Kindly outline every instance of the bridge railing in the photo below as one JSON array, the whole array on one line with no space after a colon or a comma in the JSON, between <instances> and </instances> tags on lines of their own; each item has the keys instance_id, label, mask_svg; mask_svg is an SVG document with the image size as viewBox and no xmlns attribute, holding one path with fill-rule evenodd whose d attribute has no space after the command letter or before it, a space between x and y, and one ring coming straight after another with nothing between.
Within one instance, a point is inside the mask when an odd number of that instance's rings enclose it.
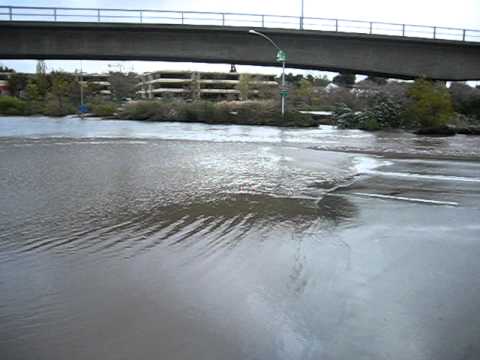
<instances>
[{"instance_id":1,"label":"bridge railing","mask_svg":"<svg viewBox=\"0 0 480 360\"><path fill-rule=\"evenodd\" d=\"M40 21L118 23L173 24L231 26L262 28L273 28L341 32L408 37L414 37L460 41L480 42L480 30L441 27L379 22L311 17L302 17L278 15L251 14L246 13L178 11L139 9L111 9L89 8L49 7L0 6L0 21Z\"/></svg>"}]
</instances>

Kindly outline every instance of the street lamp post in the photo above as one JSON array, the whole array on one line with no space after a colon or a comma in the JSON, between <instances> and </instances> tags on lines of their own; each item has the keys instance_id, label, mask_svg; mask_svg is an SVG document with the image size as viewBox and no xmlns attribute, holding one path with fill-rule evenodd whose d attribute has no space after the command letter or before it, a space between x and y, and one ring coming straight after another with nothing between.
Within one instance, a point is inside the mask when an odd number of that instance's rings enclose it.
<instances>
[{"instance_id":1,"label":"street lamp post","mask_svg":"<svg viewBox=\"0 0 480 360\"><path fill-rule=\"evenodd\" d=\"M83 65L81 62L80 76L80 80L81 98L81 105L83 108L84 104L84 97L83 84L84 86L83 79Z\"/></svg>"},{"instance_id":2,"label":"street lamp post","mask_svg":"<svg viewBox=\"0 0 480 360\"><path fill-rule=\"evenodd\" d=\"M304 26L304 0L301 0L301 9L300 26L300 30L303 30Z\"/></svg>"},{"instance_id":3,"label":"street lamp post","mask_svg":"<svg viewBox=\"0 0 480 360\"><path fill-rule=\"evenodd\" d=\"M84 103L84 86L85 84L83 80L83 64L81 60L80 65L80 82L79 80L80 88L80 109L79 107L80 117L82 118L84 117L84 113L87 112L87 109Z\"/></svg>"},{"instance_id":4,"label":"street lamp post","mask_svg":"<svg viewBox=\"0 0 480 360\"><path fill-rule=\"evenodd\" d=\"M281 92L280 90L281 98L281 110L282 118L286 117L285 116L285 99L288 93L285 84L285 65L287 57L285 51L282 50L271 38L264 34L255 30L251 29L249 33L263 37L265 39L273 45L277 50L276 62L282 62Z\"/></svg>"}]
</instances>

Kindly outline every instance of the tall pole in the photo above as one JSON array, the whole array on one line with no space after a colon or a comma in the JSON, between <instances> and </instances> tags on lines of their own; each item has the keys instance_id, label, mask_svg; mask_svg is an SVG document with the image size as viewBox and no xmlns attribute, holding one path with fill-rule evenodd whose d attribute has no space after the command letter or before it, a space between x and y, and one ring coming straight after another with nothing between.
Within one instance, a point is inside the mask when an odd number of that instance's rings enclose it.
<instances>
[{"instance_id":1,"label":"tall pole","mask_svg":"<svg viewBox=\"0 0 480 360\"><path fill-rule=\"evenodd\" d=\"M303 21L304 23L304 0L301 0L301 11L300 26L300 30L303 30L304 26Z\"/></svg>"},{"instance_id":2,"label":"tall pole","mask_svg":"<svg viewBox=\"0 0 480 360\"><path fill-rule=\"evenodd\" d=\"M286 91L287 91L285 87L285 70L286 58L286 54L271 38L266 35L262 33L252 29L253 30L249 30L249 33L263 37L265 39L273 45L277 50L278 51L277 56L277 60L278 62L282 61L282 68L281 89L281 109L282 119L286 118L285 117L285 103Z\"/></svg>"},{"instance_id":3,"label":"tall pole","mask_svg":"<svg viewBox=\"0 0 480 360\"><path fill-rule=\"evenodd\" d=\"M83 74L81 74L80 90L81 100L81 105L83 108L84 103L84 99L83 82Z\"/></svg>"},{"instance_id":4,"label":"tall pole","mask_svg":"<svg viewBox=\"0 0 480 360\"><path fill-rule=\"evenodd\" d=\"M80 78L80 95L81 99L80 114L81 118L83 118L84 104L84 95L83 84L84 86L83 79L83 63L81 60Z\"/></svg>"},{"instance_id":5,"label":"tall pole","mask_svg":"<svg viewBox=\"0 0 480 360\"><path fill-rule=\"evenodd\" d=\"M282 93L281 100L281 109L282 119L284 119L285 115L285 97ZM282 90L285 90L285 61L282 61Z\"/></svg>"}]
</instances>

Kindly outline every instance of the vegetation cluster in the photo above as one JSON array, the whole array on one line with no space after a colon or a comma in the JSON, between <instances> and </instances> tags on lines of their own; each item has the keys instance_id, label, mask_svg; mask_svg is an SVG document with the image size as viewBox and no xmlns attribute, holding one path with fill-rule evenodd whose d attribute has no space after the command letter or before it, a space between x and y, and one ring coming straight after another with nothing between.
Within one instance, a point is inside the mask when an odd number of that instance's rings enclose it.
<instances>
[{"instance_id":1,"label":"vegetation cluster","mask_svg":"<svg viewBox=\"0 0 480 360\"><path fill-rule=\"evenodd\" d=\"M36 75L30 76L10 71L9 84L11 96L0 96L0 115L22 115L41 114L51 116L62 116L76 113L79 108L82 86L84 102L92 115L100 117L152 121L174 121L306 127L319 124L308 115L302 114L299 110L332 111L332 116L327 121L342 128L357 128L371 131L400 128L409 129L426 129L442 127L456 128L456 132L468 134L480 134L480 90L463 83L452 83L448 89L444 83L420 79L410 82L388 81L382 78L370 77L357 82L355 74L340 74L331 81L325 77L320 77L286 74L286 81L288 86L287 111L285 118L280 115L280 99L278 88L262 87L254 76L243 74L236 88L242 101L227 99L223 101L200 100L198 95L191 98L166 97L154 100L139 100L136 91L138 76L134 73L110 72L109 77L111 96L105 97L94 82L84 82L80 73L68 73L57 71L47 73L44 62L38 61Z\"/></svg>"},{"instance_id":2,"label":"vegetation cluster","mask_svg":"<svg viewBox=\"0 0 480 360\"><path fill-rule=\"evenodd\" d=\"M341 74L334 78L331 84L323 88L315 85L315 80L301 77L290 82L292 96L289 100L289 105L306 110L316 110L333 111L332 122L342 128L355 128L373 131L377 130L401 128L408 129L429 129L447 127L456 128L456 132L472 134L477 132L480 125L480 90L463 83L452 83L448 89L443 82L435 82L424 79L418 79L413 82L404 82L388 81L382 78L370 77L355 84L355 77L347 74Z\"/></svg>"},{"instance_id":3,"label":"vegetation cluster","mask_svg":"<svg viewBox=\"0 0 480 360\"><path fill-rule=\"evenodd\" d=\"M439 127L447 125L454 116L453 103L447 88L441 85L420 79L411 84L407 85L403 93L394 95L388 92L375 92L368 97L365 101L365 107L355 110L345 104L338 104L334 112L334 116L340 128L356 128L374 131L376 130L398 128L428 128Z\"/></svg>"},{"instance_id":4,"label":"vegetation cluster","mask_svg":"<svg viewBox=\"0 0 480 360\"><path fill-rule=\"evenodd\" d=\"M34 115L63 116L77 113L81 99L81 87L86 106L99 116L111 116L115 113L121 99L135 95L135 73L124 74L120 72L110 73L109 80L112 85L113 94L111 99L102 96L98 84L83 82L81 73L69 73L61 71L46 72L45 62L39 61L37 65L37 73L33 76L12 72L8 79L11 96L0 97L0 114L7 115Z\"/></svg>"},{"instance_id":5,"label":"vegetation cluster","mask_svg":"<svg viewBox=\"0 0 480 360\"><path fill-rule=\"evenodd\" d=\"M288 111L282 118L278 105L275 101L257 101L253 100L245 101L227 101L215 102L200 100L189 102L177 99L146 101L145 100L132 102L123 107L118 116L122 119L153 121L169 121L200 122L214 124L270 125L274 126L293 127L309 127L317 125L310 115L304 114L297 111Z\"/></svg>"}]
</instances>

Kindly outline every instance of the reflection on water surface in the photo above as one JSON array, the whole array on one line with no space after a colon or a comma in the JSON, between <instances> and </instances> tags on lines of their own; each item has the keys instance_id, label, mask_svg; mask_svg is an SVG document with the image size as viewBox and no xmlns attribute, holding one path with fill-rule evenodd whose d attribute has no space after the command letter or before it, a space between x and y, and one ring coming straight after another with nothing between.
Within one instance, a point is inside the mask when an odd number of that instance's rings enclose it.
<instances>
[{"instance_id":1,"label":"reflection on water surface","mask_svg":"<svg viewBox=\"0 0 480 360\"><path fill-rule=\"evenodd\" d=\"M376 134L328 129L302 130L186 124L154 124L68 119L0 119L0 220L0 359L97 359L354 359L446 360L478 357L480 324L477 306L480 300L478 226L480 196L477 162L398 160L312 150L310 146L353 150L390 149L422 154L476 152L479 148L456 140L421 140L402 134ZM354 192L375 193L457 202L459 206L437 206L353 196Z\"/></svg>"}]
</instances>

